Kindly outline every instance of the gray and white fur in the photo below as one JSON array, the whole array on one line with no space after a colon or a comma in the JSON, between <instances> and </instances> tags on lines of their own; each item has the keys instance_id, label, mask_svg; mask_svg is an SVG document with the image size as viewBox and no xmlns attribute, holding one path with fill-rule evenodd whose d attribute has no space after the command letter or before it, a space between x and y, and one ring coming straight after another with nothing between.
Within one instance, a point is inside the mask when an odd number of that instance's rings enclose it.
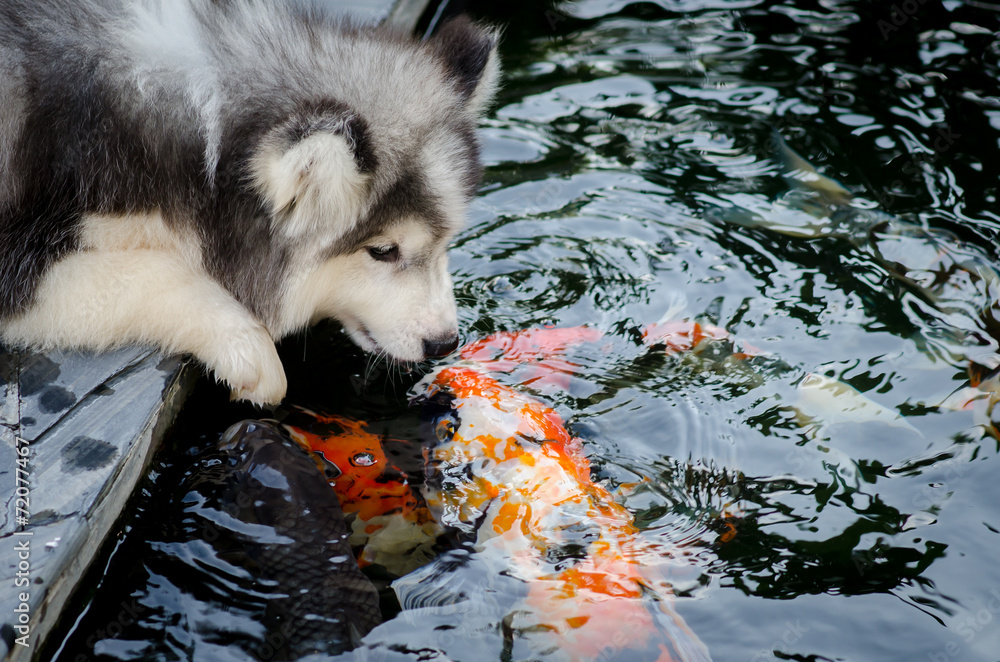
<instances>
[{"instance_id":1,"label":"gray and white fur","mask_svg":"<svg viewBox=\"0 0 1000 662\"><path fill-rule=\"evenodd\" d=\"M423 43L385 28L353 26L299 5L259 0L86 0L74 3L0 0L0 339L27 346L101 349L126 343L148 343L197 356L241 398L262 404L281 401L287 384L273 341L323 318L336 318L361 348L407 362L447 353L458 343L456 311L445 251L481 178L474 126L498 87L497 33L458 18Z\"/></svg>"}]
</instances>

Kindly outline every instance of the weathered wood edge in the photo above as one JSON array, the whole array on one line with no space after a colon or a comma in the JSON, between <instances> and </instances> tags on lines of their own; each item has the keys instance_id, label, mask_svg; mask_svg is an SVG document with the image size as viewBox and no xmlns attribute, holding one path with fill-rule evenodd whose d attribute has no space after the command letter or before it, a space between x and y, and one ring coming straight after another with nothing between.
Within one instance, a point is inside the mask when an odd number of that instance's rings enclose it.
<instances>
[{"instance_id":1,"label":"weathered wood edge","mask_svg":"<svg viewBox=\"0 0 1000 662\"><path fill-rule=\"evenodd\" d=\"M44 575L44 584L33 583L24 590L33 596L29 601L30 625L29 646L14 645L4 659L13 662L24 662L39 658L40 652L46 645L48 637L63 616L63 608L96 558L112 531L125 506L148 467L155 450L173 423L199 372L186 363L180 363L166 381L158 407L151 410L142 429L137 434L82 517L68 517L48 525L29 527L33 570L36 558L52 552L45 548L47 542L58 540L58 558L46 559L40 574ZM13 548L17 534L0 538L5 548ZM10 616L4 613L4 621Z\"/></svg>"}]
</instances>

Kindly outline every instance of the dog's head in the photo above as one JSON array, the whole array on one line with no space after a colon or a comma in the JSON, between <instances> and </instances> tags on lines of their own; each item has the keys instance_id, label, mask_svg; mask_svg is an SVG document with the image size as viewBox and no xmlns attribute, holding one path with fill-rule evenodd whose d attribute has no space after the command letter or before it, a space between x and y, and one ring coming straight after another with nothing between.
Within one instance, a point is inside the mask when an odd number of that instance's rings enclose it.
<instances>
[{"instance_id":1,"label":"dog's head","mask_svg":"<svg viewBox=\"0 0 1000 662\"><path fill-rule=\"evenodd\" d=\"M457 314L447 262L447 247L464 222L466 208L477 187L481 172L474 126L493 95L498 83L497 34L461 18L450 23L434 39L421 43L379 32L353 31L343 43L330 43L338 69L329 73L325 94L302 103L264 138L252 164L254 182L272 212L273 233L287 242L293 255L280 320L280 334L319 318L336 317L361 348L407 362L450 353L458 344Z\"/></svg>"}]
</instances>

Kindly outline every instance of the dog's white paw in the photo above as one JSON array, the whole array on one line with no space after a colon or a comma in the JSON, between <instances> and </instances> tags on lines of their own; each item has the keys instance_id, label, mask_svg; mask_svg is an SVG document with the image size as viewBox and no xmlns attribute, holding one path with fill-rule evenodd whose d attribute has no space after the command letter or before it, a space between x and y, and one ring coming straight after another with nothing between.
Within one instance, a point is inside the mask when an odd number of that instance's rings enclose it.
<instances>
[{"instance_id":1,"label":"dog's white paw","mask_svg":"<svg viewBox=\"0 0 1000 662\"><path fill-rule=\"evenodd\" d=\"M275 351L273 361L265 364L259 372L255 383L247 382L238 387L229 382L232 389L231 396L233 400L246 400L258 406L278 405L284 398L287 391L287 380L282 365Z\"/></svg>"},{"instance_id":2,"label":"dog's white paw","mask_svg":"<svg viewBox=\"0 0 1000 662\"><path fill-rule=\"evenodd\" d=\"M287 380L272 338L261 325L227 334L217 339L213 346L197 354L219 379L230 386L233 400L246 400L258 406L275 405L281 402L287 392Z\"/></svg>"}]
</instances>

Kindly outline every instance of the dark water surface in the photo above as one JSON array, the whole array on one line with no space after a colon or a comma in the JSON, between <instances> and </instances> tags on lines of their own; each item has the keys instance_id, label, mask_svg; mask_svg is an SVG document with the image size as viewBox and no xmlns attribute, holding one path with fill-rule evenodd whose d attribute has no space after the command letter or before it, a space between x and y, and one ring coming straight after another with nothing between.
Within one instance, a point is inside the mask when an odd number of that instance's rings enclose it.
<instances>
[{"instance_id":1,"label":"dark water surface","mask_svg":"<svg viewBox=\"0 0 1000 662\"><path fill-rule=\"evenodd\" d=\"M1000 5L983 2L766 2L750 0L586 0L548 8L525 2L482 14L507 26L504 47L506 84L482 132L487 172L481 195L451 254L465 339L541 324L593 325L630 343L636 329L665 315L713 323L771 355L758 365L724 367L706 357L598 356L580 366L585 388L551 399L585 443L597 475L612 485L649 481L625 500L649 538L686 554L688 568L676 577L677 609L718 660L1000 660L1000 458L990 392L970 390L969 365L998 365L998 155L1000 151ZM258 618L262 594L198 538L198 510L185 495L198 459L224 429L249 412L223 404L224 395L206 384L198 393L171 447L159 455L93 594L85 596L59 659L242 660L267 635ZM416 414L406 408L406 390L416 377L371 367L336 329L326 326L283 346L292 388L289 401L371 421L403 439L417 439ZM854 195L821 195L785 175L775 134ZM459 645L451 651L458 660L494 659ZM736 525L736 537L723 543L722 515ZM468 635L457 616L451 641Z\"/></svg>"}]
</instances>

